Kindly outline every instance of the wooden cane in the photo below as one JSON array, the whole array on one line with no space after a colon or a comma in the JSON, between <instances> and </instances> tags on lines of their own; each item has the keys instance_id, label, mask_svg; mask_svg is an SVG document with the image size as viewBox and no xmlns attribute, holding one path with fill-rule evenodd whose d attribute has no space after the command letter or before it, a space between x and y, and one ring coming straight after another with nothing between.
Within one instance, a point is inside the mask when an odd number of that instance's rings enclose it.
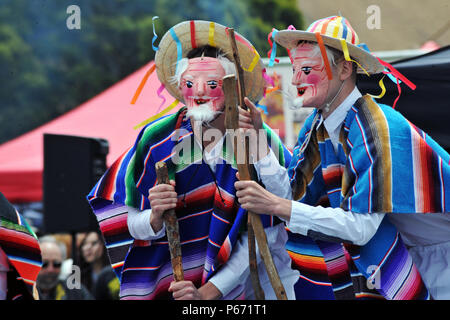
<instances>
[{"instance_id":1,"label":"wooden cane","mask_svg":"<svg viewBox=\"0 0 450 320\"><path fill-rule=\"evenodd\" d=\"M286 293L275 266L267 242L267 238L259 216L249 211L248 213L249 247L249 259L252 284L254 288L256 300L264 300L264 293L260 285L258 276L254 238L256 238L261 256L267 271L268 276L278 300L287 300ZM225 108L226 112L225 123L226 128L234 130L235 133L238 128L238 108L236 98L236 92L237 84L234 76L226 76L223 80L223 90L225 94ZM237 162L238 171L241 180L252 180L252 171L250 171L255 169L249 164L248 157L248 140L246 144L245 137L239 137L240 134L234 134L234 142L233 140L235 158ZM240 163L240 158L237 151L237 145L242 146L242 142L245 144L244 148L244 163Z\"/></svg>"},{"instance_id":2,"label":"wooden cane","mask_svg":"<svg viewBox=\"0 0 450 320\"><path fill-rule=\"evenodd\" d=\"M286 292L279 276L271 255L268 245L266 235L261 220L259 216L249 211L248 213L249 221L249 229L253 229L254 234L259 247L259 251L263 261L272 286L276 295L278 300L287 300ZM244 71L240 63L240 59L233 28L229 28L228 32L238 79L237 85L232 83L236 81L233 77L226 82L230 82L229 87L234 89L238 94L238 105L246 111L247 107L244 102L246 95L244 81ZM249 144L248 137L244 138L245 148L245 163L241 165L238 164L238 169L241 180L256 180L256 173L253 166L249 164L248 158L249 152ZM234 119L239 117L238 108L235 102L231 101L232 97L230 100L230 104L225 105L230 107L225 110L231 113L236 113L236 115L230 115L229 119ZM235 122L234 129L238 126L238 122ZM249 251L251 240L249 237ZM233 94L230 92L229 97ZM229 125L232 126L231 122Z\"/></svg>"},{"instance_id":3,"label":"wooden cane","mask_svg":"<svg viewBox=\"0 0 450 320\"><path fill-rule=\"evenodd\" d=\"M163 218L165 225L172 265L174 276L175 281L183 281L184 279L182 261L180 240L179 233L179 227L177 218L174 209L169 209L171 210L166 210L163 214ZM170 184L169 180L168 171L166 163L161 161L156 163L155 166L158 184Z\"/></svg>"}]
</instances>

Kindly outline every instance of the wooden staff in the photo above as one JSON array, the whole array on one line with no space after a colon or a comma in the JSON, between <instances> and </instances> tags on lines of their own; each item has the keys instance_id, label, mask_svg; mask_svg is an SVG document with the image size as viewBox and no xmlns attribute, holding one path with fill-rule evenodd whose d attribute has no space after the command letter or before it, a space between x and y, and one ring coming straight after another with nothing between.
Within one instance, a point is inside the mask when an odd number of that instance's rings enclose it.
<instances>
[{"instance_id":1,"label":"wooden staff","mask_svg":"<svg viewBox=\"0 0 450 320\"><path fill-rule=\"evenodd\" d=\"M175 281L183 281L184 279L183 268L182 263L181 248L179 234L179 230L178 221L174 209L169 209L171 210L166 210L163 214L163 219L165 223L166 233L170 252L171 260L174 276ZM170 184L169 180L168 171L166 163L161 161L156 163L155 166L158 184Z\"/></svg>"},{"instance_id":2,"label":"wooden staff","mask_svg":"<svg viewBox=\"0 0 450 320\"><path fill-rule=\"evenodd\" d=\"M249 246L250 270L253 268L252 282L255 292L256 299L264 299L264 294L261 288L257 274L255 280L256 255L253 234L258 244L260 254L266 268L269 279L276 295L278 300L287 300L286 293L275 266L267 242L267 238L259 216L249 211L248 216ZM230 38L230 42L233 52L234 61L238 77L237 84L234 76L228 76L224 78L223 85L223 89L225 96L226 119L225 123L226 129L238 130L238 120L239 114L237 105L247 110L244 100L246 95L244 83L244 78L237 47L233 28L228 29ZM249 165L248 152L249 146L247 136L239 141L244 143L244 163L240 164L238 160L237 147L237 140L234 141L234 152L239 174L241 180L254 180L256 175L253 166ZM236 92L238 92L238 105L236 102Z\"/></svg>"}]
</instances>

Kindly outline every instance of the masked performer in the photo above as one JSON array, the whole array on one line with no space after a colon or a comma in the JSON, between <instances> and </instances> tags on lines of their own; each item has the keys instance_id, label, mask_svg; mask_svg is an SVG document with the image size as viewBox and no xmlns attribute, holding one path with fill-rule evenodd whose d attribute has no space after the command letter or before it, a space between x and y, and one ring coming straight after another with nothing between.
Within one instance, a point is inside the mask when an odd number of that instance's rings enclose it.
<instances>
[{"instance_id":1,"label":"masked performer","mask_svg":"<svg viewBox=\"0 0 450 320\"><path fill-rule=\"evenodd\" d=\"M234 184L237 170L232 148L226 142L224 122L224 93L222 89L223 76L235 73L232 52L226 27L213 22L203 21L185 21L171 28L162 38L155 59L156 68L159 79L171 95L185 104L177 113L161 118L146 126L140 133L134 145L117 160L97 184L88 197L100 224L113 265L121 280L120 299L160 299L173 297L177 299L233 299L245 296L251 299L253 294L249 280L247 238L243 228L246 224L246 211L241 209L235 198ZM294 298L293 285L298 278L298 271L290 269L290 259L284 248L288 236L282 222L269 216L261 216L275 263L289 297ZM256 102L262 97L264 87L263 66L256 50L246 39L236 33L241 64L245 71L245 85L249 100ZM163 211L174 208L178 219L185 281L171 283L173 277L167 240L162 215ZM264 125L266 139L271 148L276 149L278 165L287 165L291 155L283 146L273 131ZM155 163L165 160L172 183L156 185ZM259 272L262 286L268 299L275 297L262 263Z\"/></svg>"},{"instance_id":2,"label":"masked performer","mask_svg":"<svg viewBox=\"0 0 450 320\"><path fill-rule=\"evenodd\" d=\"M322 299L384 298L389 299L450 299L450 272L448 267L450 242L450 176L449 155L431 137L411 123L390 106L377 104L369 95L362 96L356 85L356 72L371 74L383 72L386 65L395 76L407 81L398 71L365 50L347 19L338 15L316 21L305 31L285 30L276 33L274 40L290 51L294 71L292 81L297 90L296 106L315 107L299 134L288 171L279 167L278 179L263 180L267 190L250 182L240 181L236 183L237 195L244 209L275 215L285 220L291 233L287 247L296 266L301 271L300 280L296 285L297 298ZM269 156L261 161L271 161Z\"/></svg>"}]
</instances>

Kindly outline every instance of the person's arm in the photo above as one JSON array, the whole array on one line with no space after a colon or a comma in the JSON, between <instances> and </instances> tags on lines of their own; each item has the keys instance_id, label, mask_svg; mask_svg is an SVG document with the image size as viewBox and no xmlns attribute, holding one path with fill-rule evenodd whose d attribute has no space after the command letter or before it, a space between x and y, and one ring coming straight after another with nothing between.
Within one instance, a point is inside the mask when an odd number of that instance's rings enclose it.
<instances>
[{"instance_id":1,"label":"person's arm","mask_svg":"<svg viewBox=\"0 0 450 320\"><path fill-rule=\"evenodd\" d=\"M171 180L169 184L162 184L152 187L149 191L149 198L151 209L141 211L131 207L128 207L127 225L131 235L136 239L141 240L151 240L163 237L165 234L164 222L162 216L165 211L176 207L177 199L177 194L175 191L175 181Z\"/></svg>"},{"instance_id":2,"label":"person's arm","mask_svg":"<svg viewBox=\"0 0 450 320\"><path fill-rule=\"evenodd\" d=\"M165 235L165 228L164 223L160 230L156 232L153 229L150 223L150 219L152 211L151 209L141 211L132 207L128 207L127 223L129 231L131 235L134 239L141 240L152 240L156 239L161 238Z\"/></svg>"},{"instance_id":3,"label":"person's arm","mask_svg":"<svg viewBox=\"0 0 450 320\"><path fill-rule=\"evenodd\" d=\"M349 242L358 245L363 245L369 241L376 232L385 214L376 213L368 214L355 213L338 208L325 208L318 206L312 206L295 201L282 198L266 190L255 182L251 181L238 181L235 183L236 193L241 207L254 213L275 215L287 222L287 226L292 232L315 238L321 238L330 241Z\"/></svg>"},{"instance_id":4,"label":"person's arm","mask_svg":"<svg viewBox=\"0 0 450 320\"><path fill-rule=\"evenodd\" d=\"M384 213L374 213L366 214L356 213L338 208L315 206L307 205L296 201L292 201L292 208L289 221L287 226L291 232L297 233L314 238L331 241L340 242L346 242L361 246L366 244L375 234L385 215Z\"/></svg>"},{"instance_id":5,"label":"person's arm","mask_svg":"<svg viewBox=\"0 0 450 320\"><path fill-rule=\"evenodd\" d=\"M268 191L282 198L288 199L292 199L292 191L288 175L287 170L284 166L280 165L272 149L270 149L268 155L262 159L254 163L254 166L260 180Z\"/></svg>"}]
</instances>

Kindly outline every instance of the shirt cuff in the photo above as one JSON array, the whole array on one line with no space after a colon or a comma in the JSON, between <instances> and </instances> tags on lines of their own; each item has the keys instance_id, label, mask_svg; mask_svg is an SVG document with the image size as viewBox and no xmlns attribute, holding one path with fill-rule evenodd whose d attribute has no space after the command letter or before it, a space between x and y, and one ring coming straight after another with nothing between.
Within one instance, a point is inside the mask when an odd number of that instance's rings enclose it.
<instances>
[{"instance_id":1,"label":"shirt cuff","mask_svg":"<svg viewBox=\"0 0 450 320\"><path fill-rule=\"evenodd\" d=\"M257 172L259 180L263 180L265 176L271 176L279 174L280 170L280 166L279 162L274 153L272 149L269 148L269 153L263 158L256 162L254 162L254 166ZM285 169L284 166L283 169Z\"/></svg>"},{"instance_id":2,"label":"shirt cuff","mask_svg":"<svg viewBox=\"0 0 450 320\"><path fill-rule=\"evenodd\" d=\"M292 199L292 190L290 186L289 178L285 167L280 165L272 149L271 148L268 155L254 164L255 169L258 175L258 179L262 182L267 190L272 193L282 198L288 199Z\"/></svg>"},{"instance_id":3,"label":"shirt cuff","mask_svg":"<svg viewBox=\"0 0 450 320\"><path fill-rule=\"evenodd\" d=\"M152 240L162 238L165 234L165 223L160 230L156 233L151 226L150 221L151 209L141 211L135 208L128 207L128 213L127 222L130 233L135 239L142 240Z\"/></svg>"},{"instance_id":4,"label":"shirt cuff","mask_svg":"<svg viewBox=\"0 0 450 320\"><path fill-rule=\"evenodd\" d=\"M307 236L308 230L311 229L311 217L310 215L312 211L313 207L302 203L297 201L291 201L292 206L290 220L286 221L286 225L289 230L294 233L298 233L302 235Z\"/></svg>"}]
</instances>

